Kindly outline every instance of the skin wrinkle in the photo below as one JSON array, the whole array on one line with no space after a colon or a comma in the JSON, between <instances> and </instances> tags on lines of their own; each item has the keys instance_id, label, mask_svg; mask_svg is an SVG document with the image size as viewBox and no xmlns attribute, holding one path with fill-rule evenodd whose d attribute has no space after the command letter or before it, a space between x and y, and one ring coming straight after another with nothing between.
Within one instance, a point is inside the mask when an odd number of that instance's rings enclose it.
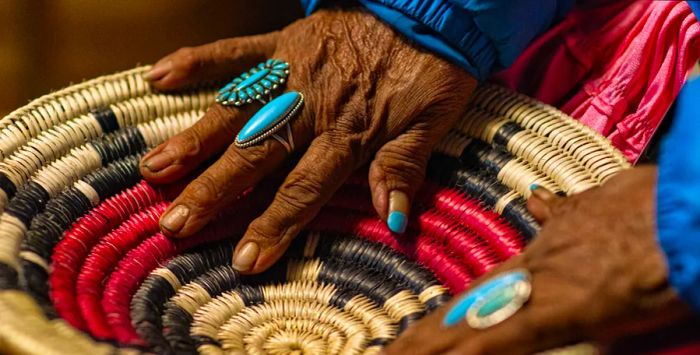
<instances>
[{"instance_id":1,"label":"skin wrinkle","mask_svg":"<svg viewBox=\"0 0 700 355\"><path fill-rule=\"evenodd\" d=\"M533 292L529 303L509 320L484 331L475 331L462 324L453 328L442 328L440 323L449 306L425 318L416 325L410 336L401 337L387 349L389 354L400 354L409 351L413 354L428 354L450 349L456 352L525 354L564 345L577 341L594 340L604 343L620 335L643 331L668 324L691 314L686 306L681 304L668 284L668 273L655 238L653 218L656 168L643 167L621 173L602 186L567 198L558 198L548 202L540 201L551 211L539 211L541 215L552 214L544 223L540 234L521 255L496 268L492 274L519 267L525 267L533 274Z\"/></svg>"},{"instance_id":2,"label":"skin wrinkle","mask_svg":"<svg viewBox=\"0 0 700 355\"><path fill-rule=\"evenodd\" d=\"M463 113L476 83L465 71L427 52L418 49L366 11L357 9L321 10L286 27L278 34L218 41L214 46L196 47L165 57L177 66L165 78L176 73L184 78L179 83L196 83L200 78L221 79L204 73L222 73L221 62L243 71L242 63L264 55L290 62L290 74L285 90L294 90L305 94L305 105L291 125L299 161L282 184L276 198L264 213L252 222L241 242L259 241L261 245L260 257L252 272L261 272L283 252L287 244L305 224L310 221L351 172L374 159L370 175L370 187L385 195L399 185L409 197L422 182L429 152ZM210 207L192 210L178 236L185 237L193 234L238 194L264 176L283 167L275 154L283 148L275 140L266 140L263 144L267 152L257 153L253 147L244 149L230 148L204 174L206 184L216 185L216 196L198 196L195 188L199 182L194 182L173 202L173 206L181 203ZM221 127L239 129L256 107L222 109L217 105L197 124L202 133L219 132ZM162 173L141 169L147 180L180 179L216 152L200 150L193 158L184 153L175 160L183 169L165 168ZM180 86L154 78L153 85L159 89L173 89ZM385 216L385 197L374 199L378 214ZM280 160L290 161L286 151ZM257 48L259 41L267 42L263 48ZM169 141L178 145L179 135ZM238 168L233 161L244 165ZM413 147L410 151L401 147Z\"/></svg>"},{"instance_id":3,"label":"skin wrinkle","mask_svg":"<svg viewBox=\"0 0 700 355\"><path fill-rule=\"evenodd\" d=\"M221 40L202 47L185 47L162 59L157 64L170 61L174 69L170 74L160 79L163 84L170 87L191 85L201 82L216 79L220 76L228 76L256 64L273 54L279 31L266 34L242 38L233 43L229 41Z\"/></svg>"},{"instance_id":4,"label":"skin wrinkle","mask_svg":"<svg viewBox=\"0 0 700 355\"><path fill-rule=\"evenodd\" d=\"M375 178L382 180L389 190L399 189L403 191L409 188L407 180L398 181L395 179L387 179L387 176L396 176L401 175L409 181L422 181L425 176L425 164L421 163L428 160L429 152L423 152L416 148L421 146L419 144L408 146L396 144L392 144L381 151L377 156L380 161L393 161L398 163L392 164L383 164L377 169L371 169L374 171L379 171L382 175ZM417 156L422 159L415 160L410 158Z\"/></svg>"},{"instance_id":5,"label":"skin wrinkle","mask_svg":"<svg viewBox=\"0 0 700 355\"><path fill-rule=\"evenodd\" d=\"M230 109L217 106L215 106L210 109L213 112L209 115L215 119L214 124L224 129L226 135L235 135L240 128L240 123L230 119L231 115Z\"/></svg>"}]
</instances>

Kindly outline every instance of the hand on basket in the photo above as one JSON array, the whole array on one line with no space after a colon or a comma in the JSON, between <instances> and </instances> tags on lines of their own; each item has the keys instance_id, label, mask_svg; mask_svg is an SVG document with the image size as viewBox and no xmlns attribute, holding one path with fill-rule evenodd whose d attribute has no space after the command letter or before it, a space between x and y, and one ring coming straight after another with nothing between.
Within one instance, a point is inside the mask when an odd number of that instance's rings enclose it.
<instances>
[{"instance_id":1,"label":"hand on basket","mask_svg":"<svg viewBox=\"0 0 700 355\"><path fill-rule=\"evenodd\" d=\"M386 349L388 354L528 354L578 342L592 340L604 343L620 335L655 328L689 314L689 309L679 301L668 283L668 273L664 257L655 237L654 197L656 180L656 168L644 167L623 172L600 187L566 198L560 198L540 188L536 189L528 203L529 210L543 223L541 232L522 254L508 261L477 281L475 286L495 275L509 270L526 269L531 275L531 293L529 301L511 317L486 329L476 330L470 327L464 319L450 327L443 325L443 319L459 297L411 327Z\"/></svg>"},{"instance_id":2,"label":"hand on basket","mask_svg":"<svg viewBox=\"0 0 700 355\"><path fill-rule=\"evenodd\" d=\"M353 171L371 161L369 176L373 202L378 214L398 233L405 227L409 201L423 180L427 161L433 148L462 114L476 83L465 71L413 46L373 16L361 10L318 11L278 32L257 36L229 39L198 47L181 49L160 60L146 76L157 89L170 90L215 80L227 80L270 58L280 59L289 63L289 78L285 90L302 92L305 103L299 116L290 123L295 148L291 156L278 140L269 138L256 145L241 149L232 144L236 135L261 105L255 103L239 108L214 104L197 124L151 151L142 161L141 172L146 179L155 183L175 183L222 152L220 157L186 187L161 218L162 229L167 235L180 238L193 235L245 190L274 172L285 171L289 174L279 187L275 198L264 213L252 222L237 247L234 265L243 273L258 273L267 268L282 255L288 245Z\"/></svg>"}]
</instances>

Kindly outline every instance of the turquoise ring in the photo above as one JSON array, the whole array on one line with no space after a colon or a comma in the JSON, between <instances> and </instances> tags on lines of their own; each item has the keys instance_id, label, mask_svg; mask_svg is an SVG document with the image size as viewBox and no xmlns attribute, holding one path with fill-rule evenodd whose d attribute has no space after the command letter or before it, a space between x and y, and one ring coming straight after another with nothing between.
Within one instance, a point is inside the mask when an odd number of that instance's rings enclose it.
<instances>
[{"instance_id":1,"label":"turquoise ring","mask_svg":"<svg viewBox=\"0 0 700 355\"><path fill-rule=\"evenodd\" d=\"M509 318L522 308L529 299L531 292L531 275L526 269L518 269L497 275L464 295L452 306L443 319L443 326L452 327L464 319L470 327L476 329L484 329L500 323Z\"/></svg>"},{"instance_id":2,"label":"turquoise ring","mask_svg":"<svg viewBox=\"0 0 700 355\"><path fill-rule=\"evenodd\" d=\"M294 142L290 122L298 114L304 103L304 97L301 93L294 91L289 91L277 97L266 104L257 112L252 117L244 126L235 138L234 145L240 148L245 148L257 144L270 137L272 137L279 141L290 154L294 149ZM277 133L286 126L286 139Z\"/></svg>"},{"instance_id":3,"label":"turquoise ring","mask_svg":"<svg viewBox=\"0 0 700 355\"><path fill-rule=\"evenodd\" d=\"M266 103L271 98L271 93L282 86L286 81L289 74L289 63L276 59L269 59L261 63L237 77L220 89L216 98L217 102L223 105L228 105L241 106L248 103L252 103L254 100Z\"/></svg>"}]
</instances>

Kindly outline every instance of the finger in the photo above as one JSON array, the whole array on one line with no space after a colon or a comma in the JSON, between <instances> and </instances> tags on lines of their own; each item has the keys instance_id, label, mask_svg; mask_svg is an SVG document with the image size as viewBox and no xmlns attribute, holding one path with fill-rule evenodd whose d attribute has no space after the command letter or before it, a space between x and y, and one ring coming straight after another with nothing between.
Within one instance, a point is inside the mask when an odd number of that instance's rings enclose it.
<instances>
[{"instance_id":1,"label":"finger","mask_svg":"<svg viewBox=\"0 0 700 355\"><path fill-rule=\"evenodd\" d=\"M562 202L564 198L559 196L536 184L532 184L530 188L532 192L531 197L528 199L527 204L528 209L533 216L541 225L551 218L553 214L554 206Z\"/></svg>"},{"instance_id":2,"label":"finger","mask_svg":"<svg viewBox=\"0 0 700 355\"><path fill-rule=\"evenodd\" d=\"M413 354L433 354L437 353L456 354L529 354L582 341L586 335L582 329L582 325L572 317L572 304L557 299L559 293L545 293L546 285L554 283L566 288L571 285L562 285L559 279L533 275L532 284L532 294L529 302L512 316L503 322L482 330L471 328L464 320L450 327L444 327L442 320L450 307L444 307L427 317L413 328L409 328L404 334L387 348L387 354L400 354L409 352ZM435 334L427 339L422 334ZM435 332L435 327L442 327L439 331Z\"/></svg>"},{"instance_id":3,"label":"finger","mask_svg":"<svg viewBox=\"0 0 700 355\"><path fill-rule=\"evenodd\" d=\"M219 212L233 201L244 191L280 167L288 156L287 150L276 139L268 139L259 144L241 149L232 144L220 158L200 175L192 181L174 201L162 216L160 222L163 233L171 237L181 238L190 236L199 230ZM297 141L304 142L300 137L296 137Z\"/></svg>"},{"instance_id":4,"label":"finger","mask_svg":"<svg viewBox=\"0 0 700 355\"><path fill-rule=\"evenodd\" d=\"M412 129L385 144L376 154L369 171L369 181L374 206L380 218L386 221L389 229L396 233L404 233L410 212L410 205L417 189L423 183L426 168L434 143L430 133L424 130Z\"/></svg>"},{"instance_id":5,"label":"finger","mask_svg":"<svg viewBox=\"0 0 700 355\"><path fill-rule=\"evenodd\" d=\"M548 273L533 274L532 282L532 294L528 303L510 318L489 328L482 330L476 330L469 328L464 322L461 326L468 329L468 335L456 344L447 354L529 354L560 347L583 341L587 335L582 322L576 319L581 311L575 303L558 300L558 295L568 294L564 292L539 292L554 284L561 288L572 288L579 287L563 283L559 277L555 276L551 277Z\"/></svg>"},{"instance_id":6,"label":"finger","mask_svg":"<svg viewBox=\"0 0 700 355\"><path fill-rule=\"evenodd\" d=\"M566 346L583 340L582 335L570 330L571 326L559 307L555 305L544 305L537 308L536 312L527 307L521 310L515 315L502 323L482 331L475 331L473 335L459 343L447 353L451 355L464 354L531 354L543 351Z\"/></svg>"},{"instance_id":7,"label":"finger","mask_svg":"<svg viewBox=\"0 0 700 355\"><path fill-rule=\"evenodd\" d=\"M250 105L240 108L231 108L216 104L208 110L206 114L191 127L178 134L149 152L141 160L140 169L142 176L150 182L161 184L174 182L195 169L203 162L224 150L233 140L237 133L256 109L258 105Z\"/></svg>"},{"instance_id":8,"label":"finger","mask_svg":"<svg viewBox=\"0 0 700 355\"><path fill-rule=\"evenodd\" d=\"M227 39L196 47L184 47L162 58L144 75L145 79L150 81L155 88L163 90L175 89L199 83L223 78L238 74L267 59L274 53L279 32L272 32L267 34Z\"/></svg>"},{"instance_id":9,"label":"finger","mask_svg":"<svg viewBox=\"0 0 700 355\"><path fill-rule=\"evenodd\" d=\"M390 355L407 354L409 353L418 355L439 354L449 350L466 337L471 335L472 330L463 321L454 326L444 326L444 320L447 314L452 308L462 298L459 296L454 298L451 302L437 309L432 313L409 328L397 339L393 342L385 349L385 353ZM524 266L524 256L521 254L508 260L474 282L470 287L472 289L487 280L493 275L520 267ZM425 334L431 334L427 338Z\"/></svg>"},{"instance_id":10,"label":"finger","mask_svg":"<svg viewBox=\"0 0 700 355\"><path fill-rule=\"evenodd\" d=\"M317 137L294 169L287 177L277 193L273 202L261 216L252 222L244 236L238 244L234 255L233 266L243 273L258 273L263 271L279 259L293 239L305 225L315 217L321 208L352 172L356 166L353 151L356 151L359 140L352 135L338 136L330 132L326 132Z\"/></svg>"},{"instance_id":11,"label":"finger","mask_svg":"<svg viewBox=\"0 0 700 355\"><path fill-rule=\"evenodd\" d=\"M432 66L412 81L409 87L397 88L394 83L389 87L381 88L392 96L401 97L401 100L390 100L390 108L376 111L378 115L388 114L390 117L374 117L373 122L382 122L381 129L385 131L384 135L389 141L378 150L370 167L369 180L373 204L378 215L387 222L388 228L397 233L403 233L406 227L412 198L424 179L427 162L432 150L439 140L444 137L460 116L465 112L468 99L474 89L476 82L472 79L448 64ZM434 78L448 76L454 80L435 81Z\"/></svg>"}]
</instances>

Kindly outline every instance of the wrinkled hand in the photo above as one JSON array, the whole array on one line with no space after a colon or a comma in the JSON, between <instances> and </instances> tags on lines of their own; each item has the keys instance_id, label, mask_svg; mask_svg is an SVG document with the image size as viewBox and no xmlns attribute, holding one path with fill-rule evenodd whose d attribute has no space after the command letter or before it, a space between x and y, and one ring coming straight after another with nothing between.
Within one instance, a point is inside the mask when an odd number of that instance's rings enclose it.
<instances>
[{"instance_id":1,"label":"wrinkled hand","mask_svg":"<svg viewBox=\"0 0 700 355\"><path fill-rule=\"evenodd\" d=\"M386 220L391 209L405 208L423 179L427 161L434 146L466 109L467 102L476 82L463 70L413 46L371 15L361 10L318 11L280 31L259 36L229 39L194 48L184 48L160 60L146 76L156 88L168 90L217 79L228 79L269 58L282 59L290 63L290 74L286 89L299 91L305 95L305 104L300 115L291 122L298 155L290 157L282 145L273 138L243 150L232 145L235 135L260 106L256 104L239 109L215 104L197 124L151 151L142 161L141 172L147 180L157 183L171 183L183 180L186 175L219 153L224 154L190 183L174 201L161 220L163 232L172 237L187 237L199 230L238 195L267 176L288 166L289 160L300 159L279 188L273 201L264 213L252 222L236 249L233 265L244 273L256 273L264 270L281 256L291 241L355 169L371 161L369 176L373 202L378 214Z\"/></svg>"},{"instance_id":2,"label":"wrinkled hand","mask_svg":"<svg viewBox=\"0 0 700 355\"><path fill-rule=\"evenodd\" d=\"M577 342L592 340L604 343L624 334L652 329L680 318L689 311L676 298L668 283L668 273L664 258L655 238L654 198L656 179L656 168L646 167L623 172L600 187L566 198L559 198L541 189L536 189L527 206L543 224L541 232L522 254L508 261L493 271L490 275L515 268L526 268L532 273L532 293L529 302L513 316L501 323L480 331L472 329L463 321L451 328L444 328L441 321L452 304L441 308L409 329L386 350L390 354L527 354ZM478 284L490 276L486 275Z\"/></svg>"}]
</instances>

